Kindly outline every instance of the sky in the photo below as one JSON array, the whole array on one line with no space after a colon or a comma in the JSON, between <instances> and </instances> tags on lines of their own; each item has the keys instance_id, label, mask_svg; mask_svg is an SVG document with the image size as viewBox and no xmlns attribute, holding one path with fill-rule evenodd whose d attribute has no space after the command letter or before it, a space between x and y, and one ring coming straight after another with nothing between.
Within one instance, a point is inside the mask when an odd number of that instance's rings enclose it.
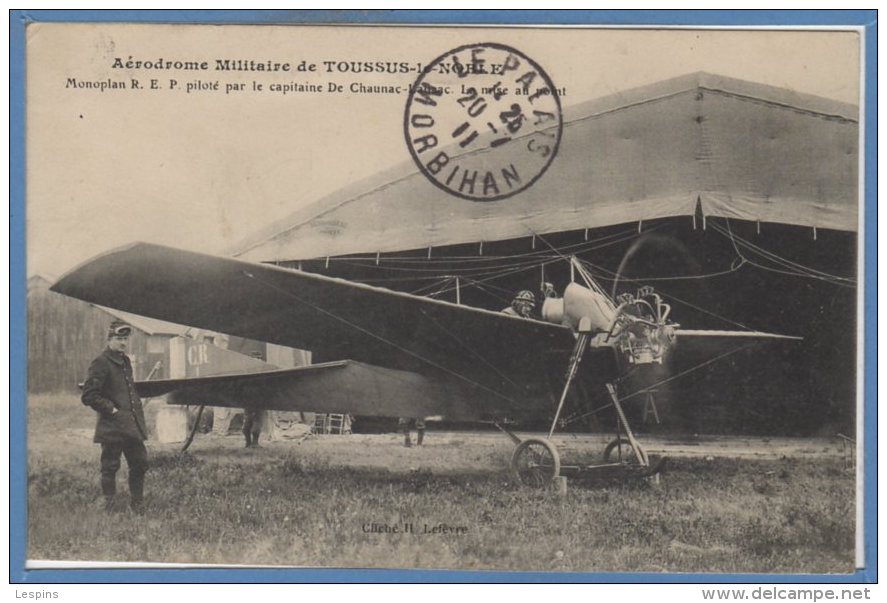
<instances>
[{"instance_id":1,"label":"sky","mask_svg":"<svg viewBox=\"0 0 887 603\"><path fill-rule=\"evenodd\" d=\"M489 41L513 46L537 62L566 93L561 102L566 106L682 74L705 71L856 104L859 97L859 38L856 32L545 28L502 28L93 24L36 24L27 27L27 273L57 277L94 255L139 239L208 253L221 253L249 234L342 187L409 159L402 126L406 95L360 92L360 86L406 86L416 80L417 73L354 73L358 63L426 64L458 45ZM215 71L215 60L290 64L295 72ZM156 61L208 62L208 70L155 69ZM320 86L324 92L272 92L271 86ZM151 62L152 68L134 68L135 61ZM296 71L303 61L306 69L313 64L316 71ZM329 93L330 86L342 86L342 92Z\"/></svg>"}]
</instances>

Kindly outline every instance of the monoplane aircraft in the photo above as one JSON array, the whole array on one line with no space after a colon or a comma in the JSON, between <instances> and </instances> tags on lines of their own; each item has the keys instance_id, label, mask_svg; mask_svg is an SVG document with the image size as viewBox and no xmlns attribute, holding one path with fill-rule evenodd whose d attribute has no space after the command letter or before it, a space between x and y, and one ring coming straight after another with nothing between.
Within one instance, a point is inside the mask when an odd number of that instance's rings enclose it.
<instances>
[{"instance_id":1,"label":"monoplane aircraft","mask_svg":"<svg viewBox=\"0 0 887 603\"><path fill-rule=\"evenodd\" d=\"M451 421L492 421L516 441L511 470L523 484L541 487L562 473L593 468L562 464L550 438L562 422L564 410L580 371L594 376L601 389L588 394L608 401L617 414L619 429L601 467L622 464L622 454L643 476L660 470L661 463L652 463L633 434L621 402L639 393L619 394L620 377L643 366L660 365L670 354L693 348L694 343L798 338L753 331L705 331L684 329L672 320L670 308L649 286L615 298L603 291L577 261L573 267L585 283L571 282L562 293L545 298L540 319L524 318L272 265L247 262L144 243L136 243L96 257L68 273L52 287L54 291L98 305L232 335L313 351L323 362L303 367L258 373L139 382L136 387L143 397L167 394L169 403L419 418L438 416ZM549 437L517 438L505 426L532 417L550 419Z\"/></svg>"}]
</instances>

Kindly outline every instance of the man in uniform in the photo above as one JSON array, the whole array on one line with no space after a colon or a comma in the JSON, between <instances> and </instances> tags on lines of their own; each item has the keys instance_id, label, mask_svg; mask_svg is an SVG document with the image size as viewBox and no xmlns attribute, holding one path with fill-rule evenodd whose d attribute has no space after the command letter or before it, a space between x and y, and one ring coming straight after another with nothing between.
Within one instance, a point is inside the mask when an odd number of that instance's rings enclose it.
<instances>
[{"instance_id":1,"label":"man in uniform","mask_svg":"<svg viewBox=\"0 0 887 603\"><path fill-rule=\"evenodd\" d=\"M106 349L91 364L83 388L81 401L98 413L94 442L101 444L101 486L106 510L113 510L116 493L116 475L121 465L121 454L127 459L130 505L133 511L139 514L144 513L143 486L148 463L146 446L147 430L141 401L135 389L132 367L126 352L132 326L122 321L116 320L109 326Z\"/></svg>"},{"instance_id":2,"label":"man in uniform","mask_svg":"<svg viewBox=\"0 0 887 603\"><path fill-rule=\"evenodd\" d=\"M533 312L535 308L535 296L530 290L524 290L516 294L510 306L503 309L502 312L509 315L527 318L532 318Z\"/></svg>"}]
</instances>

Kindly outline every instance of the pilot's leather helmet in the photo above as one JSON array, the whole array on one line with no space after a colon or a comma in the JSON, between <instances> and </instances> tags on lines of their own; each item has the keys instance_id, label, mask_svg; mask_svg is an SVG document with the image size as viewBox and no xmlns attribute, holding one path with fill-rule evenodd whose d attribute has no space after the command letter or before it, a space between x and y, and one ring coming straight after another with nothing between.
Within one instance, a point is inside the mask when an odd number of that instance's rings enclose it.
<instances>
[{"instance_id":1,"label":"pilot's leather helmet","mask_svg":"<svg viewBox=\"0 0 887 603\"><path fill-rule=\"evenodd\" d=\"M514 303L524 303L535 304L535 296L531 291L527 290L523 290L516 294L514 299Z\"/></svg>"}]
</instances>

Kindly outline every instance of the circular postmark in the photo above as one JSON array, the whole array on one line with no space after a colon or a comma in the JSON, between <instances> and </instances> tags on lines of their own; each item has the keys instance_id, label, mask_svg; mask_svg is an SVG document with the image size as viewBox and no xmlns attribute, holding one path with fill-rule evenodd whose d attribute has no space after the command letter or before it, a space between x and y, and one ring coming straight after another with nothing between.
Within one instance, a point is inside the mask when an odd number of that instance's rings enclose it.
<instances>
[{"instance_id":1,"label":"circular postmark","mask_svg":"<svg viewBox=\"0 0 887 603\"><path fill-rule=\"evenodd\" d=\"M557 154L563 127L562 111L558 92L547 73L534 61L516 49L497 43L479 43L462 46L446 53L427 65L409 91L404 120L404 132L409 151L420 169L435 185L454 195L474 201L492 201L504 199L530 187L543 175Z\"/></svg>"}]
</instances>

